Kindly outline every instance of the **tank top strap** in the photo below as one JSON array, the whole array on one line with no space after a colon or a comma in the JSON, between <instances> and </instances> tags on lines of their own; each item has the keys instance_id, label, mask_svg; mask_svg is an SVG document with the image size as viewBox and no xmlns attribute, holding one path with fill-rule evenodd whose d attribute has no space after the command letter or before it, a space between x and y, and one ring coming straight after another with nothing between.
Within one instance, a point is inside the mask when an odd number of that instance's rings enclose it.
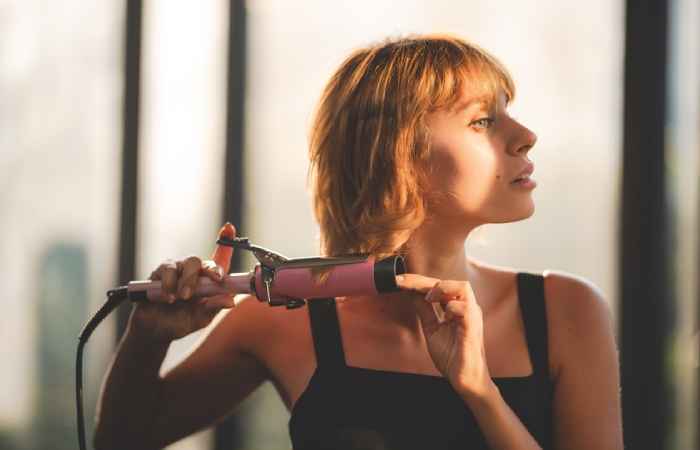
<instances>
[{"instance_id":1,"label":"tank top strap","mask_svg":"<svg viewBox=\"0 0 700 450\"><path fill-rule=\"evenodd\" d=\"M549 377L548 341L548 331L544 292L544 275L537 273L517 272L518 297L526 333L527 344L533 367L534 373Z\"/></svg>"},{"instance_id":2,"label":"tank top strap","mask_svg":"<svg viewBox=\"0 0 700 450\"><path fill-rule=\"evenodd\" d=\"M309 310L311 329L318 368L341 369L345 367L345 361L336 308L335 298L331 297L327 298L307 300L307 306Z\"/></svg>"}]
</instances>

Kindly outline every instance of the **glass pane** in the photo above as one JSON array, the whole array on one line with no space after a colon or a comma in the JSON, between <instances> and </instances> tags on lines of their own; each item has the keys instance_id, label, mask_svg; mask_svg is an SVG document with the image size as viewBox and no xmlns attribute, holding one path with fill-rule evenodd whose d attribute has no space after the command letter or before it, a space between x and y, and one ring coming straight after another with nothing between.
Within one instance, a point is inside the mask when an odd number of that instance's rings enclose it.
<instances>
[{"instance_id":1,"label":"glass pane","mask_svg":"<svg viewBox=\"0 0 700 450\"><path fill-rule=\"evenodd\" d=\"M6 361L0 373L0 449L75 449L78 445L75 424L75 359L78 336L89 316L106 300L105 292L115 284L117 259L122 87L123 2L107 1L94 4L73 0L55 2L8 0L0 6L1 35L0 46L0 95L3 113L0 117L0 271L3 275L4 306L0 326L0 353ZM114 345L114 317L109 317L93 334L85 350L83 388L87 434L91 437L97 393Z\"/></svg>"},{"instance_id":2,"label":"glass pane","mask_svg":"<svg viewBox=\"0 0 700 450\"><path fill-rule=\"evenodd\" d=\"M669 356L676 403L675 416L666 448L673 449L688 449L697 448L697 362L698 342L692 340L692 335L697 332L698 271L698 212L700 185L700 161L698 157L700 153L700 6L696 0L681 0L671 3L670 26L669 67L668 76L670 87L668 102L667 171L670 211L672 218L673 247L669 253L672 257L674 281L678 302L674 308L677 327L674 331L673 347Z\"/></svg>"},{"instance_id":3,"label":"glass pane","mask_svg":"<svg viewBox=\"0 0 700 450\"><path fill-rule=\"evenodd\" d=\"M140 194L137 273L143 280L166 258L180 259L190 255L196 255L206 259L211 256L222 220L221 214L226 111L226 91L228 20L227 2L221 0L204 2L180 2L154 1L144 2L143 32L142 113L140 144ZM161 369L163 374L186 357L207 330L200 330L172 344ZM213 436L210 428L167 447L180 450L209 448Z\"/></svg>"}]
</instances>

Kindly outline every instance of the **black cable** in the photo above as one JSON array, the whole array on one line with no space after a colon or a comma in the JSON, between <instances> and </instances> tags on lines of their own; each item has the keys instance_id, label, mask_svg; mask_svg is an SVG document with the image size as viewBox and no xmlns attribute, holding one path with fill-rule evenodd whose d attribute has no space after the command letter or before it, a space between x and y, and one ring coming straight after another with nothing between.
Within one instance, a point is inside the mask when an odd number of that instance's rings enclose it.
<instances>
[{"instance_id":1,"label":"black cable","mask_svg":"<svg viewBox=\"0 0 700 450\"><path fill-rule=\"evenodd\" d=\"M85 438L82 392L82 359L84 346L90 336L99 323L123 301L128 297L127 287L123 286L108 291L107 294L108 299L87 323L80 334L77 350L76 365L76 399L77 421L78 435L80 450L87 450Z\"/></svg>"}]
</instances>

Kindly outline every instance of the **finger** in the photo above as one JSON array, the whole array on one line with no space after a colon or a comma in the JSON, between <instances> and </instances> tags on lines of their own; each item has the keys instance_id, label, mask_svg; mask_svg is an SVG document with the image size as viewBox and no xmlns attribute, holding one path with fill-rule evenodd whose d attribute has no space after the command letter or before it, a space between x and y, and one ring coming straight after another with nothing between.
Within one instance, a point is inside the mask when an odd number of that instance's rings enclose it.
<instances>
[{"instance_id":1,"label":"finger","mask_svg":"<svg viewBox=\"0 0 700 450\"><path fill-rule=\"evenodd\" d=\"M232 308L236 306L233 295L225 294L214 296L204 298L201 303L207 311L215 310L219 310L223 308Z\"/></svg>"},{"instance_id":2,"label":"finger","mask_svg":"<svg viewBox=\"0 0 700 450\"><path fill-rule=\"evenodd\" d=\"M159 265L159 268L155 269L150 275L147 279L153 281L157 281L161 280L160 267Z\"/></svg>"},{"instance_id":3,"label":"finger","mask_svg":"<svg viewBox=\"0 0 700 450\"><path fill-rule=\"evenodd\" d=\"M168 260L162 264L160 269L162 297L168 299L169 303L173 303L176 298L175 294L177 285L178 271L177 265L173 260Z\"/></svg>"},{"instance_id":4,"label":"finger","mask_svg":"<svg viewBox=\"0 0 700 450\"><path fill-rule=\"evenodd\" d=\"M417 274L408 273L396 276L396 281L398 288L420 292L426 294L440 279Z\"/></svg>"},{"instance_id":5,"label":"finger","mask_svg":"<svg viewBox=\"0 0 700 450\"><path fill-rule=\"evenodd\" d=\"M233 247L217 244L211 259L218 265L222 267L224 274L227 274L229 271L231 258L233 254ZM218 237L220 238L225 237L231 239L236 236L236 231L234 226L230 222L226 222L223 227L219 230Z\"/></svg>"},{"instance_id":6,"label":"finger","mask_svg":"<svg viewBox=\"0 0 700 450\"><path fill-rule=\"evenodd\" d=\"M465 317L467 314L468 305L467 302L454 300L448 302L445 306L445 319L450 320L456 317L461 318Z\"/></svg>"},{"instance_id":7,"label":"finger","mask_svg":"<svg viewBox=\"0 0 700 450\"><path fill-rule=\"evenodd\" d=\"M221 281L223 278L224 272L222 267L218 265L214 261L210 260L203 261L200 273L203 275L216 281Z\"/></svg>"},{"instance_id":8,"label":"finger","mask_svg":"<svg viewBox=\"0 0 700 450\"><path fill-rule=\"evenodd\" d=\"M198 278L202 263L200 258L196 256L188 256L182 263L183 268L182 273L178 281L177 292L177 297L184 300L187 300L191 298L197 286Z\"/></svg>"},{"instance_id":9,"label":"finger","mask_svg":"<svg viewBox=\"0 0 700 450\"><path fill-rule=\"evenodd\" d=\"M464 301L473 299L475 300L469 281L447 280L440 280L428 293L426 296L426 300L433 302L439 302L443 305L452 300L462 300Z\"/></svg>"}]
</instances>

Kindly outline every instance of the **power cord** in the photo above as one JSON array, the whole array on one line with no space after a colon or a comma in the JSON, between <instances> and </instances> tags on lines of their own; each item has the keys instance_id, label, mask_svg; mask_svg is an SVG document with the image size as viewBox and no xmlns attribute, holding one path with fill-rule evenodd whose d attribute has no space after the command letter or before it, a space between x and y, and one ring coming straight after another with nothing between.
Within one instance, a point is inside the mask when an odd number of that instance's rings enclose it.
<instances>
[{"instance_id":1,"label":"power cord","mask_svg":"<svg viewBox=\"0 0 700 450\"><path fill-rule=\"evenodd\" d=\"M83 412L82 385L82 369L83 349L85 344L96 327L118 306L128 297L127 286L123 286L107 291L107 300L88 322L83 329L79 336L78 341L76 364L76 399L78 435L80 450L87 450L85 436L85 432Z\"/></svg>"}]
</instances>

